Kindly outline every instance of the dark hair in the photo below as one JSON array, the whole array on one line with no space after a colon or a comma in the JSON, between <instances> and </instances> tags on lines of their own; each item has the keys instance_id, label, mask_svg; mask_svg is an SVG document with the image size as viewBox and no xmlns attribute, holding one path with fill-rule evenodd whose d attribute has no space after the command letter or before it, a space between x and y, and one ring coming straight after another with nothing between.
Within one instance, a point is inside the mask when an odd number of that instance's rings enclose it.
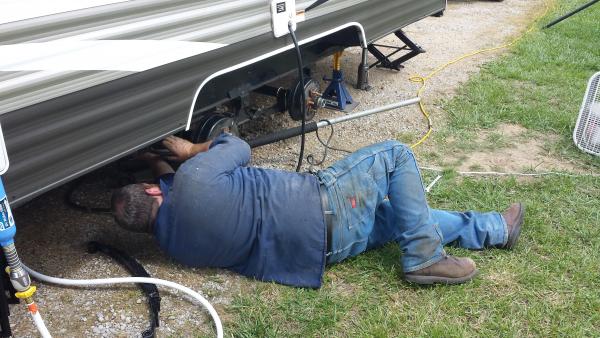
<instances>
[{"instance_id":1,"label":"dark hair","mask_svg":"<svg viewBox=\"0 0 600 338\"><path fill-rule=\"evenodd\" d=\"M145 193L145 187L141 184L130 184L113 192L111 203L113 214L117 223L122 227L130 231L139 232L152 232L154 220L152 213L155 199Z\"/></svg>"}]
</instances>

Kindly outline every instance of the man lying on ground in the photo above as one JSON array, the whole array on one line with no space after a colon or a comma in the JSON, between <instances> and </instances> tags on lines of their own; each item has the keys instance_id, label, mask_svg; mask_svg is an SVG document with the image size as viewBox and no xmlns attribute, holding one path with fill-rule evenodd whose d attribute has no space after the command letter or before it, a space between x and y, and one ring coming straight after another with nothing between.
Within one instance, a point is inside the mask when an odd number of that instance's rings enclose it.
<instances>
[{"instance_id":1,"label":"man lying on ground","mask_svg":"<svg viewBox=\"0 0 600 338\"><path fill-rule=\"evenodd\" d=\"M174 156L170 159L184 162L175 173L166 161L154 156L150 161L160 184L133 184L115 191L112 200L113 213L118 224L131 231L154 233L162 249L180 263L191 266L225 268L256 279L301 287L320 288L325 265L334 264L394 240L399 244L404 277L408 281L421 284L443 283L452 284L462 283L473 279L478 272L471 258L458 258L446 254L442 245L450 244L469 249L482 249L492 247L511 249L516 244L523 221L524 209L521 203L512 204L504 213L455 212L429 208L414 155L408 147L396 141L388 141L363 148L315 175L250 167L250 145L237 137L224 133L211 142L196 144L171 136L163 142Z\"/></svg>"}]
</instances>

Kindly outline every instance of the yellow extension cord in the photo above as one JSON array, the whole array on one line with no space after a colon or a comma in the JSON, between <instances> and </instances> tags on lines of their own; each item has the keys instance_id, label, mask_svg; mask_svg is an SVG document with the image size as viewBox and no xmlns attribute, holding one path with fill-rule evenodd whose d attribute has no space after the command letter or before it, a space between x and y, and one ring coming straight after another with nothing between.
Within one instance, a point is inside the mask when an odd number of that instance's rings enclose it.
<instances>
[{"instance_id":1,"label":"yellow extension cord","mask_svg":"<svg viewBox=\"0 0 600 338\"><path fill-rule=\"evenodd\" d=\"M409 78L409 81L416 83L421 83L420 87L417 91L417 97L421 98L419 105L421 112L426 119L428 124L428 129L425 135L418 141L410 146L411 148L415 148L424 142L429 137L433 130L433 124L430 115L425 106L422 96L428 81L446 68L470 57L480 54L506 48L512 46L536 28L536 23L550 11L549 1L545 0L543 2L545 9L532 23L530 27L521 35L509 42L498 46L479 50L465 54L440 66L424 77L420 76L413 76ZM551 2L554 4L555 0Z\"/></svg>"}]
</instances>

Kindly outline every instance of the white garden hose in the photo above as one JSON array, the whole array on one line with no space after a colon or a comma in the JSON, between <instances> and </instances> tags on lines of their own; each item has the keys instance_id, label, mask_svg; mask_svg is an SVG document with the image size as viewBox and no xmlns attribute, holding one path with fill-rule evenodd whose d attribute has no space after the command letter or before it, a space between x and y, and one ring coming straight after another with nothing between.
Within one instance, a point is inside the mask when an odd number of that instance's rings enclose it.
<instances>
[{"instance_id":1,"label":"white garden hose","mask_svg":"<svg viewBox=\"0 0 600 338\"><path fill-rule=\"evenodd\" d=\"M85 279L81 280L58 278L45 275L35 271L24 265L23 268L34 278L49 283L70 286L90 286L118 284L144 283L161 285L184 292L201 303L211 316L216 328L217 338L223 338L223 330L221 321L214 307L200 294L189 288L173 282L155 278L139 277L106 278L104 279ZM34 321L43 337L43 332L40 328L46 329L41 317L36 318L34 315ZM40 323L38 326L38 319ZM49 335L44 337L51 337Z\"/></svg>"},{"instance_id":2,"label":"white garden hose","mask_svg":"<svg viewBox=\"0 0 600 338\"><path fill-rule=\"evenodd\" d=\"M43 338L50 338L52 337L47 328L39 312L40 311L38 311L34 313L30 312L35 325L42 337Z\"/></svg>"}]
</instances>

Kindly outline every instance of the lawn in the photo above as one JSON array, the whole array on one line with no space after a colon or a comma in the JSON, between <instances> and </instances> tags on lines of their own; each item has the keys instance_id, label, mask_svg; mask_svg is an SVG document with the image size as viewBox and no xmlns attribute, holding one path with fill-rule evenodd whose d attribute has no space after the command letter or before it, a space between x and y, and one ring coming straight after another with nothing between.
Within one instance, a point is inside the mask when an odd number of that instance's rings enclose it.
<instances>
[{"instance_id":1,"label":"lawn","mask_svg":"<svg viewBox=\"0 0 600 338\"><path fill-rule=\"evenodd\" d=\"M600 336L600 178L555 176L531 179L503 178L476 178L446 175L429 195L431 205L437 208L494 210L503 209L512 201L523 200L528 207L525 227L516 250L468 251L449 247L448 253L472 257L478 265L480 276L473 282L458 286L417 287L403 282L397 245L392 244L327 269L323 287L318 290L297 289L273 284L248 282L245 291L223 310L226 331L234 336L249 337L319 336L376 337L415 336L454 337L473 336ZM559 135L552 147L554 155L596 172L600 166L598 158L580 153L572 144L571 135L588 78L600 68L600 4L548 30L536 30L511 48L510 52L488 65L461 88L457 96L443 106L448 115L446 125L435 130L442 135L465 135L490 130L503 123L518 124L532 131ZM586 1L560 1L540 25ZM445 143L442 151L464 150L463 143Z\"/></svg>"},{"instance_id":2,"label":"lawn","mask_svg":"<svg viewBox=\"0 0 600 338\"><path fill-rule=\"evenodd\" d=\"M512 48L510 54L484 66L482 71L461 88L458 96L445 105L445 110L448 114L448 127L441 134L470 137L470 131L484 129L492 129L503 123L514 123L536 132L556 134L560 137L560 141L553 145L553 152L566 160L574 160L598 168L600 161L597 157L591 157L576 150L571 137L589 78L600 69L600 4L597 4L549 29L536 30L527 35ZM546 1L551 4L556 4L555 9L548 15L540 20L540 27L559 15L587 2L583 0Z\"/></svg>"}]
</instances>

